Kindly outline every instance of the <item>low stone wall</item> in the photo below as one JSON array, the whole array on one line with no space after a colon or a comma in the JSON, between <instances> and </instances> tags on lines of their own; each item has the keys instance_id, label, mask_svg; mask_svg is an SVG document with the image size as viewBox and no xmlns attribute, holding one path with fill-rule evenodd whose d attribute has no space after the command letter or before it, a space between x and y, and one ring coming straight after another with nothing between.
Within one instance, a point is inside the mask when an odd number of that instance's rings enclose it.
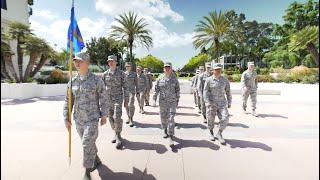
<instances>
[{"instance_id":1,"label":"low stone wall","mask_svg":"<svg viewBox=\"0 0 320 180\"><path fill-rule=\"evenodd\" d=\"M58 96L66 94L66 88L67 84L47 84L25 83L1 83L1 99L24 99L36 97ZM274 89L275 85L267 85L271 83L260 83L259 85L258 94L269 95L281 95L281 90L278 86ZM191 86L191 82L186 80L179 80L180 86L180 90L181 94L191 94L192 92ZM240 83L231 83L231 94L241 94L241 87ZM154 90L154 85L153 88Z\"/></svg>"}]
</instances>

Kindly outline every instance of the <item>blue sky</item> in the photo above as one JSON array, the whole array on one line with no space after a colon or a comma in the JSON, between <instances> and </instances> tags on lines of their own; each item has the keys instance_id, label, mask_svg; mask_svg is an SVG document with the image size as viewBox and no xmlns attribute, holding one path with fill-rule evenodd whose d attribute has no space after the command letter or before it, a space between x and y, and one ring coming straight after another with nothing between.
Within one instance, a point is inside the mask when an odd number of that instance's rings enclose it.
<instances>
[{"instance_id":1,"label":"blue sky","mask_svg":"<svg viewBox=\"0 0 320 180\"><path fill-rule=\"evenodd\" d=\"M96 37L107 36L110 29L110 25L115 24L114 19L118 14L132 10L136 12L148 22L154 41L154 47L149 50L139 47L135 48L134 52L137 57L142 57L148 54L154 55L165 61L171 61L175 68L180 68L193 56L197 53L192 44L193 30L198 21L209 12L215 10L220 10L224 11L233 9L238 13L244 13L247 20L256 20L259 22L271 22L281 24L283 23L282 17L286 9L293 0L197 0L133 0L75 0L75 11L79 26L84 39L89 41L91 37ZM30 18L31 26L35 33L49 42L58 50L66 47L66 38L70 15L70 11L71 1L61 0L54 1L36 0L32 8L34 13ZM298 0L298 2L304 2L307 0Z\"/></svg>"}]
</instances>

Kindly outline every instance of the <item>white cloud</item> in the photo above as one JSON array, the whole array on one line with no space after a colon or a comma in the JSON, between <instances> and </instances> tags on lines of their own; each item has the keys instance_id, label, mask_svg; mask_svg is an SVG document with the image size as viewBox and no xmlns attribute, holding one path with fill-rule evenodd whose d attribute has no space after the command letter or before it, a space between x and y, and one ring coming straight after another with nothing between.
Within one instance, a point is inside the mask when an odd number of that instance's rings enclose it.
<instances>
[{"instance_id":1,"label":"white cloud","mask_svg":"<svg viewBox=\"0 0 320 180\"><path fill-rule=\"evenodd\" d=\"M54 47L55 43L57 46L57 50L62 48L66 48L67 40L67 34L68 28L70 21L66 19L59 19L53 21L47 25L42 24L38 21L32 20L30 20L31 24L31 28L35 31L33 32L40 37L45 39ZM105 35L107 30L107 24L106 20L102 19L99 19L95 21L91 20L90 18L84 17L79 20L78 23L84 41L89 40L93 37L99 37Z\"/></svg>"},{"instance_id":2,"label":"white cloud","mask_svg":"<svg viewBox=\"0 0 320 180\"><path fill-rule=\"evenodd\" d=\"M57 18L58 17L57 15L52 13L51 11L43 9L44 10L39 10L35 11L34 16L44 18L42 19L52 20Z\"/></svg>"},{"instance_id":3,"label":"white cloud","mask_svg":"<svg viewBox=\"0 0 320 180\"><path fill-rule=\"evenodd\" d=\"M140 14L151 16L157 18L164 18L168 17L172 20L170 21L176 22L183 21L184 17L178 13L172 10L169 3L163 0L129 0L131 1L125 0L96 0L96 9L101 12L108 15L115 15L121 13L130 11L134 11Z\"/></svg>"}]
</instances>

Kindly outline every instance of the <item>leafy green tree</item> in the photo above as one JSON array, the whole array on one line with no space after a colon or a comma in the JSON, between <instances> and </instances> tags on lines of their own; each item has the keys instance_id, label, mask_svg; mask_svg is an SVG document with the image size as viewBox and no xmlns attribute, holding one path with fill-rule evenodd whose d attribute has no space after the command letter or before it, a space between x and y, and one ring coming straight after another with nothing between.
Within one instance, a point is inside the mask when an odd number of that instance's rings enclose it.
<instances>
[{"instance_id":1,"label":"leafy green tree","mask_svg":"<svg viewBox=\"0 0 320 180\"><path fill-rule=\"evenodd\" d=\"M97 65L102 71L106 71L107 69L107 57L110 55L115 55L118 57L119 61L122 59L123 54L125 51L124 49L126 45L122 42L117 41L111 38L100 37L98 39L94 37L90 41L86 43L87 51L89 54L91 59L91 63ZM118 65L120 64L119 62Z\"/></svg>"},{"instance_id":2,"label":"leafy green tree","mask_svg":"<svg viewBox=\"0 0 320 180\"><path fill-rule=\"evenodd\" d=\"M313 58L317 66L319 66L319 54L316 44L319 44L319 28L316 26L308 26L303 29L297 32L291 36L289 46L289 51L296 51L302 49L306 49L309 51Z\"/></svg>"},{"instance_id":3,"label":"leafy green tree","mask_svg":"<svg viewBox=\"0 0 320 180\"><path fill-rule=\"evenodd\" d=\"M148 55L144 57L137 61L137 65L139 65L143 67L149 68L152 72L159 73L163 71L164 62L156 57L151 55Z\"/></svg>"},{"instance_id":4,"label":"leafy green tree","mask_svg":"<svg viewBox=\"0 0 320 180\"><path fill-rule=\"evenodd\" d=\"M203 65L203 67L206 62L210 62L209 55L204 53L201 53L196 56L192 57L188 62L181 70L181 71L186 72L194 72L198 67L202 65Z\"/></svg>"}]
</instances>

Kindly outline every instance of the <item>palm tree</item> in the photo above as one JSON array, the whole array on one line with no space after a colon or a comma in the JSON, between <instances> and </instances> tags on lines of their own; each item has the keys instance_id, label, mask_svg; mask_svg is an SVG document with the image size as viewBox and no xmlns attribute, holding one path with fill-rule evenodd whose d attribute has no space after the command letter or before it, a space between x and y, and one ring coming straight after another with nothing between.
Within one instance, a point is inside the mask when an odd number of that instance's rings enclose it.
<instances>
[{"instance_id":1,"label":"palm tree","mask_svg":"<svg viewBox=\"0 0 320 180\"><path fill-rule=\"evenodd\" d=\"M230 29L230 23L227 19L225 15L225 13L220 12L218 13L215 11L209 13L209 16L203 16L204 20L200 20L195 29L196 34L194 37L193 45L194 43L195 48L202 48L208 46L206 45L210 45L210 48L214 47L216 55L216 57L220 57L220 41L223 40Z\"/></svg>"},{"instance_id":2,"label":"palm tree","mask_svg":"<svg viewBox=\"0 0 320 180\"><path fill-rule=\"evenodd\" d=\"M26 41L26 39L30 34L31 36L31 30L29 26L18 22L14 22L9 24L9 36L11 40L16 40L17 42L17 52L18 62L19 78L19 82L22 82L23 80L23 73L22 75L23 69L22 70L23 61L23 50L22 46L24 46Z\"/></svg>"},{"instance_id":3,"label":"palm tree","mask_svg":"<svg viewBox=\"0 0 320 180\"><path fill-rule=\"evenodd\" d=\"M292 35L290 39L289 47L289 51L296 51L302 49L307 49L311 54L318 67L319 65L319 53L315 44L319 44L319 30L318 26L308 26Z\"/></svg>"},{"instance_id":4,"label":"palm tree","mask_svg":"<svg viewBox=\"0 0 320 180\"><path fill-rule=\"evenodd\" d=\"M44 39L39 38L35 36L30 36L26 38L26 50L30 57L29 62L26 68L23 79L24 82L28 80L26 79L31 76L30 75L35 64L39 57L45 52L46 52L50 51L50 47Z\"/></svg>"},{"instance_id":5,"label":"palm tree","mask_svg":"<svg viewBox=\"0 0 320 180\"><path fill-rule=\"evenodd\" d=\"M144 18L138 18L136 13L130 11L129 13L125 13L118 16L120 17L115 18L115 21L119 23L119 25L115 25L111 26L112 31L110 37L111 37L117 40L127 40L129 48L130 57L130 61L133 61L132 49L135 42L147 48L148 50L153 44L151 36L150 38L151 31L146 28L149 25L146 23Z\"/></svg>"}]
</instances>

